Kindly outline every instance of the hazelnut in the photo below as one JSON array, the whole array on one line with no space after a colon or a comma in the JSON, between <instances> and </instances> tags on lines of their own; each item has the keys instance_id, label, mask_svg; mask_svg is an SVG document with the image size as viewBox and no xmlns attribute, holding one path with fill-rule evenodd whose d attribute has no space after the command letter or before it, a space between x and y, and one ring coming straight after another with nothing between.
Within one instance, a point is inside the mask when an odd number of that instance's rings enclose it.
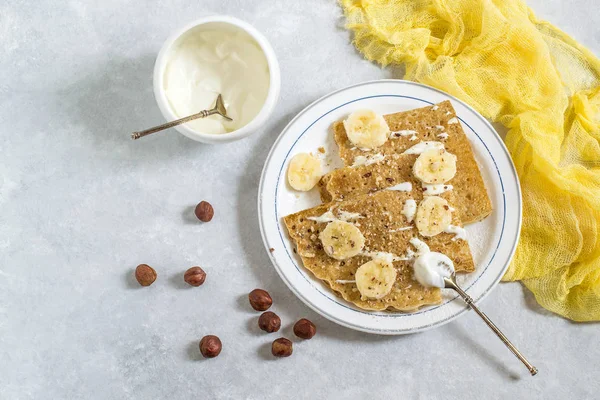
<instances>
[{"instance_id":1,"label":"hazelnut","mask_svg":"<svg viewBox=\"0 0 600 400\"><path fill-rule=\"evenodd\" d=\"M195 266L188 269L184 274L184 278L185 282L192 286L197 287L203 284L206 278L206 274L204 270L198 266Z\"/></svg>"},{"instance_id":2,"label":"hazelnut","mask_svg":"<svg viewBox=\"0 0 600 400\"><path fill-rule=\"evenodd\" d=\"M205 201L202 201L196 206L195 210L195 214L198 219L203 222L207 222L211 221L214 215L214 210L211 204Z\"/></svg>"},{"instance_id":3,"label":"hazelnut","mask_svg":"<svg viewBox=\"0 0 600 400\"><path fill-rule=\"evenodd\" d=\"M303 318L296 322L293 328L294 334L298 337L304 339L311 339L316 333L316 327L310 320Z\"/></svg>"},{"instance_id":4,"label":"hazelnut","mask_svg":"<svg viewBox=\"0 0 600 400\"><path fill-rule=\"evenodd\" d=\"M143 286L149 286L155 281L157 277L157 273L153 268L146 264L141 264L136 267L135 273L135 277L139 284Z\"/></svg>"},{"instance_id":5,"label":"hazelnut","mask_svg":"<svg viewBox=\"0 0 600 400\"><path fill-rule=\"evenodd\" d=\"M291 341L287 339L282 337L277 339L273 341L272 346L272 354L276 357L287 357L291 355L293 351L293 346Z\"/></svg>"},{"instance_id":6,"label":"hazelnut","mask_svg":"<svg viewBox=\"0 0 600 400\"><path fill-rule=\"evenodd\" d=\"M281 325L281 320L279 316L271 311L267 311L260 315L258 322L258 325L260 329L269 333L276 332L280 329Z\"/></svg>"},{"instance_id":7,"label":"hazelnut","mask_svg":"<svg viewBox=\"0 0 600 400\"><path fill-rule=\"evenodd\" d=\"M272 299L268 292L264 290L260 289L255 289L249 293L249 301L252 308L258 311L266 311L272 304Z\"/></svg>"},{"instance_id":8,"label":"hazelnut","mask_svg":"<svg viewBox=\"0 0 600 400\"><path fill-rule=\"evenodd\" d=\"M222 344L220 340L217 336L213 335L207 335L202 338L199 344L200 351L204 358L212 358L217 357L220 353L222 349Z\"/></svg>"}]
</instances>

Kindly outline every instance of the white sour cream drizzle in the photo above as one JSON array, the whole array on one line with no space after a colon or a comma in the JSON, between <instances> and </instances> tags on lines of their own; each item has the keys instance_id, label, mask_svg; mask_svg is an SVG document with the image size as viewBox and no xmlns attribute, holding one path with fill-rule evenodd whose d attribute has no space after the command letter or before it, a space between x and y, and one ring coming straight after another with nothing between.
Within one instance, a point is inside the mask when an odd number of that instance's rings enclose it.
<instances>
[{"instance_id":1,"label":"white sour cream drizzle","mask_svg":"<svg viewBox=\"0 0 600 400\"><path fill-rule=\"evenodd\" d=\"M381 161L384 160L385 156L379 153L371 156L356 156L352 165L352 167L362 166L363 165L367 166Z\"/></svg>"},{"instance_id":2,"label":"white sour cream drizzle","mask_svg":"<svg viewBox=\"0 0 600 400\"><path fill-rule=\"evenodd\" d=\"M410 260L410 258L397 256L391 253L385 252L364 252L360 254L365 256L370 257L374 260L380 260L385 262L391 264L395 261L406 261Z\"/></svg>"},{"instance_id":3,"label":"white sour cream drizzle","mask_svg":"<svg viewBox=\"0 0 600 400\"><path fill-rule=\"evenodd\" d=\"M403 136L411 136L410 140L412 141L417 139L417 136L418 132L413 130L401 130L399 131L394 131L390 132L389 138L394 139Z\"/></svg>"},{"instance_id":4,"label":"white sour cream drizzle","mask_svg":"<svg viewBox=\"0 0 600 400\"><path fill-rule=\"evenodd\" d=\"M356 280L345 280L339 279L335 281L336 283L343 284L356 283Z\"/></svg>"},{"instance_id":5,"label":"white sour cream drizzle","mask_svg":"<svg viewBox=\"0 0 600 400\"><path fill-rule=\"evenodd\" d=\"M437 137L441 139L447 139L449 135L447 134L449 133L444 132L437 135Z\"/></svg>"},{"instance_id":6,"label":"white sour cream drizzle","mask_svg":"<svg viewBox=\"0 0 600 400\"><path fill-rule=\"evenodd\" d=\"M403 191L408 192L412 191L412 184L409 182L405 182L389 187L385 188L385 190L398 191Z\"/></svg>"},{"instance_id":7,"label":"white sour cream drizzle","mask_svg":"<svg viewBox=\"0 0 600 400\"><path fill-rule=\"evenodd\" d=\"M436 105L435 104L432 108L432 111L434 111L438 110L439 107Z\"/></svg>"},{"instance_id":8,"label":"white sour cream drizzle","mask_svg":"<svg viewBox=\"0 0 600 400\"><path fill-rule=\"evenodd\" d=\"M459 240L467 240L466 230L464 228L457 226L453 225L449 225L444 231L446 233L450 233L456 235L450 240L454 241Z\"/></svg>"},{"instance_id":9,"label":"white sour cream drizzle","mask_svg":"<svg viewBox=\"0 0 600 400\"><path fill-rule=\"evenodd\" d=\"M458 117L455 117L451 118L448 122L448 124L455 124L459 123L458 119L456 118Z\"/></svg>"},{"instance_id":10,"label":"white sour cream drizzle","mask_svg":"<svg viewBox=\"0 0 600 400\"><path fill-rule=\"evenodd\" d=\"M339 218L344 221L353 220L363 218L365 217L359 213L354 213L339 209L338 211L339 217Z\"/></svg>"},{"instance_id":11,"label":"white sour cream drizzle","mask_svg":"<svg viewBox=\"0 0 600 400\"><path fill-rule=\"evenodd\" d=\"M438 195L445 192L453 190L453 185L445 184L424 184L423 182L422 186L424 190L423 193L424 196L429 196Z\"/></svg>"},{"instance_id":12,"label":"white sour cream drizzle","mask_svg":"<svg viewBox=\"0 0 600 400\"><path fill-rule=\"evenodd\" d=\"M405 201L401 214L404 215L409 223L413 221L416 213L417 207L416 201L413 199L409 199Z\"/></svg>"},{"instance_id":13,"label":"white sour cream drizzle","mask_svg":"<svg viewBox=\"0 0 600 400\"><path fill-rule=\"evenodd\" d=\"M412 130L401 130L399 131L391 131L390 133L390 137L395 136L395 137L402 136L411 136L416 134L419 132Z\"/></svg>"},{"instance_id":14,"label":"white sour cream drizzle","mask_svg":"<svg viewBox=\"0 0 600 400\"><path fill-rule=\"evenodd\" d=\"M315 221L321 223L327 223L336 221L340 220L341 221L347 222L351 220L359 219L360 218L365 218L359 213L354 213L348 212L344 210L338 210L339 216L340 217L336 217L331 210L329 210L320 216L316 217L309 217L306 219Z\"/></svg>"},{"instance_id":15,"label":"white sour cream drizzle","mask_svg":"<svg viewBox=\"0 0 600 400\"><path fill-rule=\"evenodd\" d=\"M441 130L439 131L444 131L445 129L445 127L441 125L436 125L436 129Z\"/></svg>"},{"instance_id":16,"label":"white sour cream drizzle","mask_svg":"<svg viewBox=\"0 0 600 400\"><path fill-rule=\"evenodd\" d=\"M411 226L407 226L405 227L398 228L396 229L390 230L387 232L392 233L402 231L410 230L414 228Z\"/></svg>"},{"instance_id":17,"label":"white sour cream drizzle","mask_svg":"<svg viewBox=\"0 0 600 400\"><path fill-rule=\"evenodd\" d=\"M434 141L422 141L424 142L420 142L406 150L403 154L420 154L428 150L435 149L444 149L444 144L440 142Z\"/></svg>"},{"instance_id":18,"label":"white sour cream drizzle","mask_svg":"<svg viewBox=\"0 0 600 400\"><path fill-rule=\"evenodd\" d=\"M417 250L416 255L420 256L421 255L430 252L430 248L427 244L416 237L410 239L410 242L415 248Z\"/></svg>"},{"instance_id":19,"label":"white sour cream drizzle","mask_svg":"<svg viewBox=\"0 0 600 400\"><path fill-rule=\"evenodd\" d=\"M321 223L325 223L332 222L338 220L338 218L333 214L331 210L329 210L320 216L316 217L308 217L307 219L315 221Z\"/></svg>"}]
</instances>

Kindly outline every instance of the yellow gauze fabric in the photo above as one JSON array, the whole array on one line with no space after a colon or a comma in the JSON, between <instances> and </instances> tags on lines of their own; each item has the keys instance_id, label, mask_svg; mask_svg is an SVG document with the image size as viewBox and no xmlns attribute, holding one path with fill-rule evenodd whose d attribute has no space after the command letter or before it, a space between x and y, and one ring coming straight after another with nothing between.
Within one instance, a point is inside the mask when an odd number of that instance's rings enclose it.
<instances>
[{"instance_id":1,"label":"yellow gauze fabric","mask_svg":"<svg viewBox=\"0 0 600 400\"><path fill-rule=\"evenodd\" d=\"M579 321L600 320L600 122L600 62L586 49L551 24L538 20L521 0L340 0L349 28L354 34L354 43L367 59L383 64L406 64L406 78L436 87L474 106L482 115L507 127L506 144L511 154L520 178L524 207L522 232L516 255L503 280L522 280L543 307L568 318Z\"/></svg>"}]
</instances>

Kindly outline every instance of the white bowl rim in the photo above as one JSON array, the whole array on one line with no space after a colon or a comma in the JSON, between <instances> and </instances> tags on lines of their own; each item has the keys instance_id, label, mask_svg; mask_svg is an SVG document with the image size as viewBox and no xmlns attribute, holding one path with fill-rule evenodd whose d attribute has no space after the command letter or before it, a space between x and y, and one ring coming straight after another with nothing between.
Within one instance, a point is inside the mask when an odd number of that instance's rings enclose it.
<instances>
[{"instance_id":1,"label":"white bowl rim","mask_svg":"<svg viewBox=\"0 0 600 400\"><path fill-rule=\"evenodd\" d=\"M274 109L279 96L280 86L280 71L278 61L274 51L266 37L250 24L237 18L225 15L214 15L195 20L176 30L164 43L159 52L155 63L153 75L153 85L155 98L162 114L166 120L171 121L179 118L173 111L164 92L162 83L166 64L166 57L173 44L183 35L195 27L209 23L218 22L232 25L245 31L258 43L266 57L269 68L270 78L269 91L260 112L246 125L234 131L224 134L211 134L199 132L191 129L184 124L175 127L179 132L193 140L208 143L220 143L229 142L247 137L266 121Z\"/></svg>"}]
</instances>

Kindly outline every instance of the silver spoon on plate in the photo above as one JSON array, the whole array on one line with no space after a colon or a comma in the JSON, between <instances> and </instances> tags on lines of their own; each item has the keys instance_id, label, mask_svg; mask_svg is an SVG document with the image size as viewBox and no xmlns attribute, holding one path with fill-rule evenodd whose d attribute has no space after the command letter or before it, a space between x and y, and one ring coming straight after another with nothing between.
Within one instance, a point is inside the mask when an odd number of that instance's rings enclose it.
<instances>
[{"instance_id":1,"label":"silver spoon on plate","mask_svg":"<svg viewBox=\"0 0 600 400\"><path fill-rule=\"evenodd\" d=\"M454 269L450 276L444 277L445 288L455 290L462 298L468 306L476 312L508 348L528 369L532 376L536 375L538 373L538 369L529 362L501 331L487 316L484 312L479 309L474 303L473 299L457 285Z\"/></svg>"},{"instance_id":2,"label":"silver spoon on plate","mask_svg":"<svg viewBox=\"0 0 600 400\"><path fill-rule=\"evenodd\" d=\"M428 249L425 245L425 250L415 261L414 266L415 277L419 282L425 286L429 286L452 289L458 293L468 306L476 312L509 349L528 369L532 376L536 375L538 372L537 368L531 364L509 340L501 331L474 303L473 299L457 284L455 271L453 262L445 255L440 253L428 251Z\"/></svg>"}]
</instances>

